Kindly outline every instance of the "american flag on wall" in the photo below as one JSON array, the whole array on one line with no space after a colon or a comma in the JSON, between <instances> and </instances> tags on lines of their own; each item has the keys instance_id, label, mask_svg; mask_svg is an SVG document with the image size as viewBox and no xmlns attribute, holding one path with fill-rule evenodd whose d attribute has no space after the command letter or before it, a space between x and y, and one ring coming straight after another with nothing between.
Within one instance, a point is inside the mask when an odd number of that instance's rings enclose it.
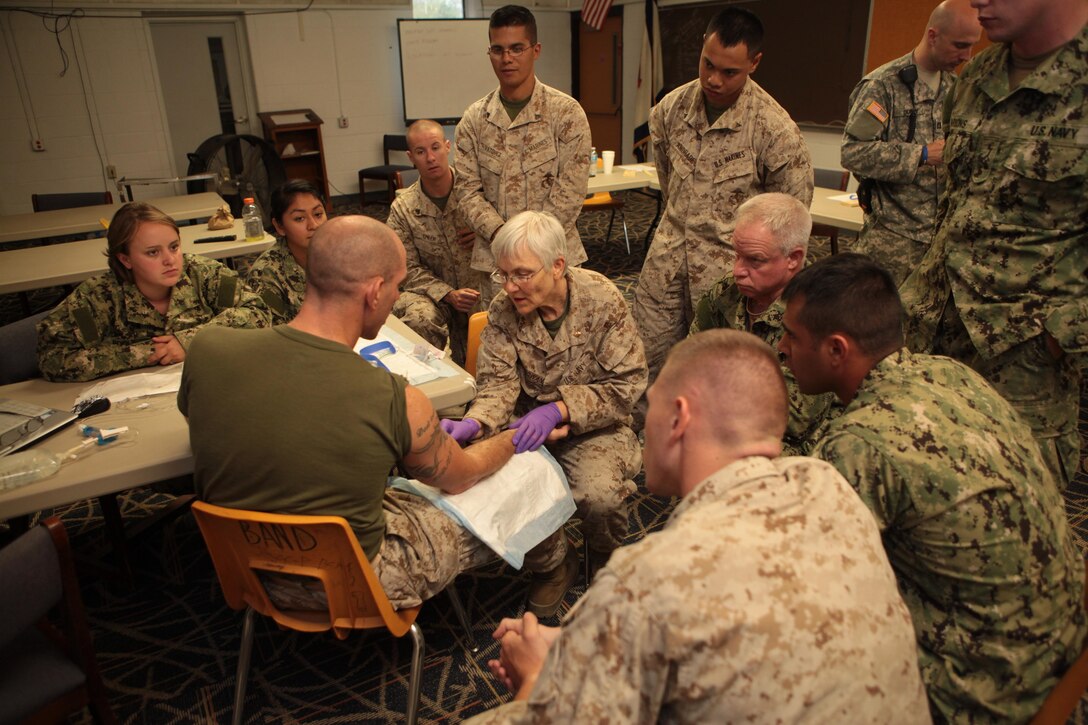
<instances>
[{"instance_id":1,"label":"american flag on wall","mask_svg":"<svg viewBox=\"0 0 1088 725\"><path fill-rule=\"evenodd\" d=\"M612 0L584 0L581 15L582 22L598 31L602 28L612 4Z\"/></svg>"}]
</instances>

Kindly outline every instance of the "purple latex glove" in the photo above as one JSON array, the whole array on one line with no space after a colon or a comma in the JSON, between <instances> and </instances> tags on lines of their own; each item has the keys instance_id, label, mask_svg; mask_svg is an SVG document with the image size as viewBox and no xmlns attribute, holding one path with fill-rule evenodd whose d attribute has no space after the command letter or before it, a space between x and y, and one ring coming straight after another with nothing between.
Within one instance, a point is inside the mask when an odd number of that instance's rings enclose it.
<instances>
[{"instance_id":1,"label":"purple latex glove","mask_svg":"<svg viewBox=\"0 0 1088 725\"><path fill-rule=\"evenodd\" d=\"M550 433L562 422L562 414L556 402L536 408L509 425L508 429L517 429L512 441L515 446L515 452L520 453L537 450L545 441Z\"/></svg>"},{"instance_id":2,"label":"purple latex glove","mask_svg":"<svg viewBox=\"0 0 1088 725\"><path fill-rule=\"evenodd\" d=\"M458 420L444 419L440 420L440 427L458 443L463 446L479 433L482 425L474 419L466 418L459 421Z\"/></svg>"}]
</instances>

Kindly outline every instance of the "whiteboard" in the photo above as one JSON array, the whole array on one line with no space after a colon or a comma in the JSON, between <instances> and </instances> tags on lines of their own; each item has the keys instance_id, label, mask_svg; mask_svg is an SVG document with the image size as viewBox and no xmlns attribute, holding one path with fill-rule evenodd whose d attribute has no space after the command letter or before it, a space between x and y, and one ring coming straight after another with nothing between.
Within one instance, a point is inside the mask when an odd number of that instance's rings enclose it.
<instances>
[{"instance_id":1,"label":"whiteboard","mask_svg":"<svg viewBox=\"0 0 1088 725\"><path fill-rule=\"evenodd\" d=\"M405 124L427 117L447 125L456 123L470 105L497 87L498 83L486 51L489 40L488 30L489 20L485 19L398 19L402 91Z\"/></svg>"}]
</instances>

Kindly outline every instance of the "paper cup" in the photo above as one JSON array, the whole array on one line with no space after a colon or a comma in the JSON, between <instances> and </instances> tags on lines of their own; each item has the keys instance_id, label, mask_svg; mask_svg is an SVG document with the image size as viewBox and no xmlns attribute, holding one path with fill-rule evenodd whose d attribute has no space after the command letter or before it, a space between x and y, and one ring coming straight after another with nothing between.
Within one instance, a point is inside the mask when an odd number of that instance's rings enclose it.
<instances>
[{"instance_id":1,"label":"paper cup","mask_svg":"<svg viewBox=\"0 0 1088 725\"><path fill-rule=\"evenodd\" d=\"M602 152L603 166L603 174L610 174L613 172L613 168L615 156L615 152L606 150Z\"/></svg>"}]
</instances>

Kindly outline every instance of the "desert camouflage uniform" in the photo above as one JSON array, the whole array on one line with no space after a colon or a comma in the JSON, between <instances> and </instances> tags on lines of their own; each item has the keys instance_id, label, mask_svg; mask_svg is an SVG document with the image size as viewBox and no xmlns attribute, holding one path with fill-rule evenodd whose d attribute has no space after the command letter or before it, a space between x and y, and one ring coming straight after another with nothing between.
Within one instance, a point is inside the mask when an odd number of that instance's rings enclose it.
<instances>
[{"instance_id":1,"label":"desert camouflage uniform","mask_svg":"<svg viewBox=\"0 0 1088 725\"><path fill-rule=\"evenodd\" d=\"M903 289L903 299L912 318L911 348L953 354L981 372L1025 417L1061 486L1071 480L1079 463L1078 418L1081 368L1088 345L1088 106L1084 90L1088 87L1088 28L1082 28L1078 36L1041 64L1011 92L1008 87L1009 47L1004 44L985 49L966 67L947 107L945 160L949 174L948 192L942 202L942 218L932 251ZM1043 332L1054 337L1066 354L1059 362L1045 351Z\"/></svg>"},{"instance_id":2,"label":"desert camouflage uniform","mask_svg":"<svg viewBox=\"0 0 1088 725\"><path fill-rule=\"evenodd\" d=\"M918 265L931 244L935 228L938 198L947 178L944 166L919 165L923 148L927 143L944 138L941 116L945 97L955 85L955 75L941 71L936 92L920 77L914 82L913 90L897 77L898 72L913 62L913 53L909 54L885 64L864 77L851 93L851 108L841 146L841 164L858 177L874 180L871 212L866 214L863 228L858 238L858 251L868 254L888 270L900 285ZM911 112L916 112L913 141L907 142Z\"/></svg>"},{"instance_id":3,"label":"desert camouflage uniform","mask_svg":"<svg viewBox=\"0 0 1088 725\"><path fill-rule=\"evenodd\" d=\"M832 422L813 453L838 468L873 512L916 629L921 669L935 717L961 722L1026 722L1037 710L1062 673L1079 655L1086 631L1083 603L1085 566L1071 536L1061 496L1029 432L1011 407L977 373L949 358L910 354L905 348L881 361L868 373L843 415Z\"/></svg>"},{"instance_id":4,"label":"desert camouflage uniform","mask_svg":"<svg viewBox=\"0 0 1088 725\"><path fill-rule=\"evenodd\" d=\"M718 282L697 304L690 330L691 334L710 329L723 328L746 331L754 334L776 350L784 332L782 325L785 306L781 299L776 300L769 308L753 319L746 310L747 299L734 283L734 278L731 272ZM842 407L833 394L805 395L800 392L793 374L784 364L782 370L785 378L789 402L789 417L783 443L783 455L807 455L819 436L819 432L829 419L841 413Z\"/></svg>"},{"instance_id":5,"label":"desert camouflage uniform","mask_svg":"<svg viewBox=\"0 0 1088 725\"><path fill-rule=\"evenodd\" d=\"M275 245L261 254L250 269L245 282L246 289L258 294L270 311L273 324L284 324L291 321L301 308L305 293L306 272L294 259L285 240L280 238Z\"/></svg>"},{"instance_id":6,"label":"desert camouflage uniform","mask_svg":"<svg viewBox=\"0 0 1088 725\"><path fill-rule=\"evenodd\" d=\"M471 722L682 723L930 723L909 614L899 594L874 521L849 486L829 465L811 459L750 457L736 461L702 482L678 504L664 529L617 551L586 593L567 614L528 701L507 704Z\"/></svg>"},{"instance_id":7,"label":"desert camouflage uniform","mask_svg":"<svg viewBox=\"0 0 1088 725\"><path fill-rule=\"evenodd\" d=\"M651 112L650 131L665 210L650 247L635 290L634 316L646 349L651 381L656 377L670 348L687 334L695 304L728 270L734 257L731 239L737 207L749 198L763 192L784 192L796 197L808 207L812 201L813 172L808 148L799 130L786 111L755 82L749 78L735 104L709 126L699 80L695 80L669 93Z\"/></svg>"},{"instance_id":8,"label":"desert camouflage uniform","mask_svg":"<svg viewBox=\"0 0 1088 725\"><path fill-rule=\"evenodd\" d=\"M269 326L269 312L258 296L244 290L235 272L216 261L199 255L184 254L182 273L172 291L166 316L160 314L132 283L119 281L112 271L84 281L38 325L38 362L44 378L54 381L85 381L115 373L148 366L155 336L173 335L186 351L195 333L207 325L248 328Z\"/></svg>"},{"instance_id":9,"label":"desert camouflage uniform","mask_svg":"<svg viewBox=\"0 0 1088 725\"><path fill-rule=\"evenodd\" d=\"M402 286L402 292L392 312L437 349L444 349L448 338L454 360L463 366L466 353L468 314L458 311L442 300L448 293L456 289L469 288L479 291L487 284L486 275L471 268L471 251L458 245L458 230L470 227L457 205L456 194L451 193L443 211L427 197L418 181L399 195L393 203L387 223L401 238L406 252L408 275Z\"/></svg>"},{"instance_id":10,"label":"desert camouflage uniform","mask_svg":"<svg viewBox=\"0 0 1088 725\"><path fill-rule=\"evenodd\" d=\"M497 89L470 106L456 128L455 189L462 211L477 235L472 261L472 268L489 274L496 266L489 244L498 229L511 217L525 210L548 211L556 216L567 232L566 258L568 266L576 266L588 260L575 225L587 192L591 133L585 113L575 99L536 80L531 100L511 122ZM483 303L487 305L499 289L481 290Z\"/></svg>"},{"instance_id":11,"label":"desert camouflage uniform","mask_svg":"<svg viewBox=\"0 0 1088 725\"><path fill-rule=\"evenodd\" d=\"M625 301L611 281L594 271L568 268L569 314L553 341L537 313L520 317L504 291L499 293L490 307L488 324L483 330L478 361L479 392L465 416L479 421L488 434L502 430L511 421L540 405L562 400L569 410L570 436L545 445L565 470L594 552L609 552L621 543L627 532L627 496L636 489L632 480L641 468L641 450L630 424L632 407L645 390L647 373L643 347Z\"/></svg>"}]
</instances>

